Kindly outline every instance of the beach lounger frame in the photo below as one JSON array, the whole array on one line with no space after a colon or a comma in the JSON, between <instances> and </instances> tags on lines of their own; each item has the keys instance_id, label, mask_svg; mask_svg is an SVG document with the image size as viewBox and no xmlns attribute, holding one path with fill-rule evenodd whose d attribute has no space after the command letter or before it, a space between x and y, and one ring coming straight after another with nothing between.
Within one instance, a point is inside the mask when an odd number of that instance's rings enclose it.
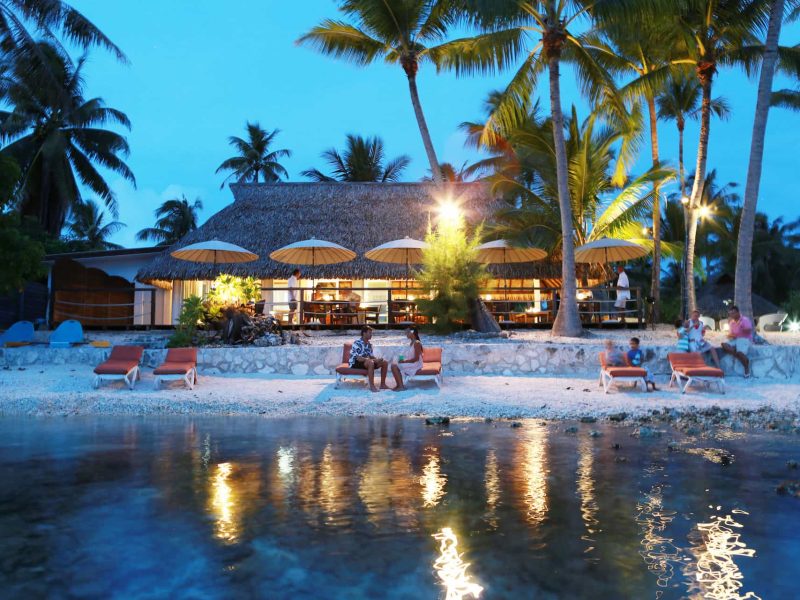
<instances>
[{"instance_id":1,"label":"beach lounger frame","mask_svg":"<svg viewBox=\"0 0 800 600\"><path fill-rule=\"evenodd\" d=\"M423 367L419 370L417 374L406 377L406 383L415 380L433 380L440 389L443 385L442 362L442 347L432 347L430 348L423 348ZM342 383L348 380L355 381L362 381L367 382L367 370L354 368L349 367L350 350L353 344L348 343L343 346L342 363L335 368L336 380L333 388L338 389Z\"/></svg>"},{"instance_id":2,"label":"beach lounger frame","mask_svg":"<svg viewBox=\"0 0 800 600\"><path fill-rule=\"evenodd\" d=\"M95 368L95 376L93 382L93 386L96 390L103 381L119 380L123 380L129 389L133 390L137 380L141 379L140 367L139 365L144 349L140 346L115 346L111 351L108 358ZM101 372L104 370L109 370L113 372Z\"/></svg>"},{"instance_id":3,"label":"beach lounger frame","mask_svg":"<svg viewBox=\"0 0 800 600\"><path fill-rule=\"evenodd\" d=\"M708 387L715 384L722 395L726 394L724 374L722 370L706 366L701 353L670 353L668 357L672 373L668 388L670 388L675 384L683 395L692 384L701 383Z\"/></svg>"},{"instance_id":4,"label":"beach lounger frame","mask_svg":"<svg viewBox=\"0 0 800 600\"><path fill-rule=\"evenodd\" d=\"M154 384L157 390L163 381L176 380L182 380L189 390L193 390L198 379L197 372L197 348L170 348L163 363L154 369L155 380Z\"/></svg>"},{"instance_id":5,"label":"beach lounger frame","mask_svg":"<svg viewBox=\"0 0 800 600\"><path fill-rule=\"evenodd\" d=\"M647 392L646 376L647 372L644 368L626 366L624 367L608 367L605 362L605 355L602 351L599 356L601 367L599 381L600 385L604 388L604 393L608 394L613 385L621 383L632 383L634 387L640 384L642 391Z\"/></svg>"}]
</instances>

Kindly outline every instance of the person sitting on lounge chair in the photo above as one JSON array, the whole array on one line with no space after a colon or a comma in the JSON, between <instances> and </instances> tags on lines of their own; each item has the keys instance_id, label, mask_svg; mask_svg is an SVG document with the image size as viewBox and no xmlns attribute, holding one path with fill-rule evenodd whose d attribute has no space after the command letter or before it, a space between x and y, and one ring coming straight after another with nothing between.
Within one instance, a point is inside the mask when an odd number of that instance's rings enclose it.
<instances>
[{"instance_id":1,"label":"person sitting on lounge chair","mask_svg":"<svg viewBox=\"0 0 800 600\"><path fill-rule=\"evenodd\" d=\"M605 367L622 367L627 366L624 354L615 346L613 340L607 339L604 343L605 350L604 352Z\"/></svg>"},{"instance_id":2,"label":"person sitting on lounge chair","mask_svg":"<svg viewBox=\"0 0 800 600\"><path fill-rule=\"evenodd\" d=\"M381 376L380 385L380 389L390 389L386 384L386 380L388 369L388 365L387 361L374 355L373 347L370 341L374 330L369 326L364 325L361 329L361 335L359 339L354 342L351 348L349 364L350 368L361 368L367 370L367 377L370 389L373 393L380 391L375 387L374 378L374 372L376 368L380 369Z\"/></svg>"},{"instance_id":3,"label":"person sitting on lounge chair","mask_svg":"<svg viewBox=\"0 0 800 600\"><path fill-rule=\"evenodd\" d=\"M403 376L407 377L414 376L419 370L423 368L423 347L419 335L417 326L411 326L406 331L406 337L410 340L409 355L401 355L396 363L391 366L393 376L396 382L395 391L402 391L406 389L403 380Z\"/></svg>"},{"instance_id":4,"label":"person sitting on lounge chair","mask_svg":"<svg viewBox=\"0 0 800 600\"><path fill-rule=\"evenodd\" d=\"M689 322L688 336L689 344L689 351L704 354L709 353L716 368L721 368L720 361L716 349L709 341L705 339L705 332L710 328L701 321L701 315L699 310L693 310Z\"/></svg>"}]
</instances>

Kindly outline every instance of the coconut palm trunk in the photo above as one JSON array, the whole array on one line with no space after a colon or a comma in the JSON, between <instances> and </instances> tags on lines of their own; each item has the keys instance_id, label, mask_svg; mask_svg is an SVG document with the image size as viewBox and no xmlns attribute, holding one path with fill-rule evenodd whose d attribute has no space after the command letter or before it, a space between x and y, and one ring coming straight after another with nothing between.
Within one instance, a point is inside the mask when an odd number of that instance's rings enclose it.
<instances>
[{"instance_id":1,"label":"coconut palm trunk","mask_svg":"<svg viewBox=\"0 0 800 600\"><path fill-rule=\"evenodd\" d=\"M784 0L772 0L770 16L762 65L760 74L751 143L747 177L738 239L734 299L743 314L752 315L752 250L754 234L754 225L762 168L765 135L769 111L774 76L777 64L779 38L783 18Z\"/></svg>"},{"instance_id":2,"label":"coconut palm trunk","mask_svg":"<svg viewBox=\"0 0 800 600\"><path fill-rule=\"evenodd\" d=\"M694 259L697 229L697 211L703 192L707 163L708 145L710 130L711 98L711 91L713 75L716 70L714 62L701 62L697 68L697 75L700 82L702 93L700 125L700 131L693 187L687 209L687 242L685 252L685 275L684 304L687 309L687 314L696 309L696 296L694 272Z\"/></svg>"},{"instance_id":3,"label":"coconut palm trunk","mask_svg":"<svg viewBox=\"0 0 800 600\"><path fill-rule=\"evenodd\" d=\"M416 77L418 69L418 64L416 60L411 59L402 61L402 66L407 76L410 94L413 107L425 150L430 164L432 177L435 182L442 182L443 179L440 166L438 161L424 114L419 97L416 81Z\"/></svg>"},{"instance_id":4,"label":"coconut palm trunk","mask_svg":"<svg viewBox=\"0 0 800 600\"><path fill-rule=\"evenodd\" d=\"M556 47L548 52L548 60L550 91L551 115L554 136L557 180L562 233L562 274L561 297L552 331L553 335L577 337L583 332L577 305L577 298L573 227L573 215L568 183L568 167L563 118L560 95L560 67L559 40L554 41Z\"/></svg>"},{"instance_id":5,"label":"coconut palm trunk","mask_svg":"<svg viewBox=\"0 0 800 600\"><path fill-rule=\"evenodd\" d=\"M653 183L653 190L652 233L654 247L651 286L651 293L653 300L653 307L652 320L654 324L660 321L660 291L661 269L661 209L658 183ZM650 124L651 155L653 167L657 168L660 164L657 126L657 114L654 94L647 94L647 102Z\"/></svg>"}]
</instances>

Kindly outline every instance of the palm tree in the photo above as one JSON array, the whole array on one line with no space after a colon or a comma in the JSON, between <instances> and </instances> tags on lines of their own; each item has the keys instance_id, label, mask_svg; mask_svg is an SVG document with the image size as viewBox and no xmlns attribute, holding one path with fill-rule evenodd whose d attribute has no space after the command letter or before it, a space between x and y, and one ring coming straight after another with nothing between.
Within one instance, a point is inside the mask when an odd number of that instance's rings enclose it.
<instances>
[{"instance_id":1,"label":"palm tree","mask_svg":"<svg viewBox=\"0 0 800 600\"><path fill-rule=\"evenodd\" d=\"M384 142L378 136L365 138L357 135L347 134L345 150L341 153L334 148L326 150L321 155L333 169L332 175L326 175L316 169L305 170L301 174L315 181L374 182L391 182L398 181L402 173L409 164L411 159L405 155L398 156L385 164Z\"/></svg>"},{"instance_id":2,"label":"palm tree","mask_svg":"<svg viewBox=\"0 0 800 600\"><path fill-rule=\"evenodd\" d=\"M642 235L642 222L646 221L653 204L653 184L662 185L673 177L673 171L656 166L622 186L617 186L612 182L616 156L613 150L625 135L623 131L599 124L599 115L594 113L581 123L574 106L567 124L566 146L573 219L571 228L574 244L581 245L603 237L621 237L652 248L653 242ZM488 178L495 192L501 193L509 204L496 215L495 234L542 247L557 255L563 245L556 163L557 157L553 142L552 124L548 121L530 122L509 137L508 142L519 159L511 163L509 172L499 172ZM518 177L520 163L536 173L531 184L523 183ZM671 244L664 244L668 255L675 255L679 249Z\"/></svg>"},{"instance_id":3,"label":"palm tree","mask_svg":"<svg viewBox=\"0 0 800 600\"><path fill-rule=\"evenodd\" d=\"M490 72L504 68L525 50L525 41L533 37L538 41L527 53L521 65L497 100L495 111L487 121L482 141L490 145L498 127L502 128L515 121L530 103L531 95L542 72L549 71L550 105L562 233L562 298L552 331L554 335L577 336L582 332L576 297L576 275L572 229L574 218L569 190L568 158L564 136L564 119L561 106L560 73L561 63L566 62L574 67L583 90L595 102L603 101L613 116L621 122L629 123L629 118L618 94L612 77L587 49L583 39L569 30L577 20L588 15L597 2L550 0L518 2L514 0L474 0L466 2L473 10L473 22L487 28L486 32L477 36L452 42L437 52L437 64L444 69L454 69L457 73Z\"/></svg>"},{"instance_id":4,"label":"palm tree","mask_svg":"<svg viewBox=\"0 0 800 600\"><path fill-rule=\"evenodd\" d=\"M183 195L181 198L167 200L154 212L157 219L155 227L142 229L135 235L138 241L155 241L159 245L171 245L177 242L191 231L197 229L198 213L203 207L202 201L198 198L192 203Z\"/></svg>"},{"instance_id":5,"label":"palm tree","mask_svg":"<svg viewBox=\"0 0 800 600\"><path fill-rule=\"evenodd\" d=\"M737 262L735 272L735 286L734 301L745 314L752 315L752 253L755 218L762 168L765 135L769 110L771 104L773 80L777 65L780 31L784 16L784 0L771 0L770 14L763 59L760 73L749 160L737 249Z\"/></svg>"},{"instance_id":6,"label":"palm tree","mask_svg":"<svg viewBox=\"0 0 800 600\"><path fill-rule=\"evenodd\" d=\"M107 240L126 226L125 224L117 221L112 221L104 224L105 213L97 203L91 200L85 200L74 204L70 210L70 215L67 225L68 239L75 250L108 250L122 248L118 245Z\"/></svg>"},{"instance_id":7,"label":"palm tree","mask_svg":"<svg viewBox=\"0 0 800 600\"><path fill-rule=\"evenodd\" d=\"M223 171L232 171L220 186L221 190L229 179L235 178L237 182L247 182L258 183L261 178L267 183L278 182L283 178L289 178L286 169L277 161L291 156L291 151L287 149L270 150L270 146L279 132L278 128L269 133L260 127L258 122L246 123L247 136L246 140L236 136L229 137L229 145L235 148L239 154L226 160L217 168L216 173Z\"/></svg>"},{"instance_id":8,"label":"palm tree","mask_svg":"<svg viewBox=\"0 0 800 600\"><path fill-rule=\"evenodd\" d=\"M46 58L49 73L56 75L57 82L37 68L38 56L19 56L12 68L12 76L7 83L5 100L14 109L0 112L0 134L11 142L1 151L17 160L22 173L17 193L21 215L35 217L43 229L55 237L61 232L68 209L80 201L79 183L100 197L112 214L116 215L116 195L96 167L101 167L118 174L135 185L134 175L120 156L126 157L130 151L125 137L103 127L109 121L129 129L130 123L125 113L106 106L101 98L84 99L83 94L84 81L82 71L86 57L81 58L75 65L53 45L42 43L38 46L40 54Z\"/></svg>"},{"instance_id":9,"label":"palm tree","mask_svg":"<svg viewBox=\"0 0 800 600\"><path fill-rule=\"evenodd\" d=\"M420 101L416 80L419 67L423 61L430 60L436 65L438 54L446 44L445 39L449 28L457 20L456 3L451 0L343 0L338 9L353 22L328 19L298 39L297 43L310 46L324 54L345 60L360 66L366 66L381 58L387 63L400 65L407 78L412 105L433 176L436 181L442 181L440 168Z\"/></svg>"},{"instance_id":10,"label":"palm tree","mask_svg":"<svg viewBox=\"0 0 800 600\"><path fill-rule=\"evenodd\" d=\"M712 104L712 85L719 66L741 65L749 74L763 58L764 46L757 35L767 26L770 6L766 0L684 0L680 20L686 53L678 62L692 66L701 88L700 126L694 182L687 207L689 217L685 269L688 274L693 271L697 224L697 212L702 194L702 186L706 173ZM696 304L695 300L694 277L687 277L684 293L688 309L693 310ZM797 68L798 56L792 49L779 47L778 52L787 63L793 63Z\"/></svg>"},{"instance_id":11,"label":"palm tree","mask_svg":"<svg viewBox=\"0 0 800 600\"><path fill-rule=\"evenodd\" d=\"M65 51L58 41L59 33L69 42L85 49L94 46L100 46L112 52L121 61L127 60L121 50L115 45L93 24L81 13L62 0L0 0L0 37L3 41L3 50L15 56L27 54L42 58L46 57L38 40L43 38L58 46L59 50Z\"/></svg>"}]
</instances>

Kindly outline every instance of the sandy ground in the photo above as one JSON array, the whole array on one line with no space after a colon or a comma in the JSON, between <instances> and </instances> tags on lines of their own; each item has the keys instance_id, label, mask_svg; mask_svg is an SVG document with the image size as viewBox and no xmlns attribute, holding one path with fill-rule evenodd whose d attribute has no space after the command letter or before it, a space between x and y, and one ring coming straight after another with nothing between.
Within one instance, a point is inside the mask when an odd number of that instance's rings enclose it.
<instances>
[{"instance_id":1,"label":"sandy ground","mask_svg":"<svg viewBox=\"0 0 800 600\"><path fill-rule=\"evenodd\" d=\"M632 416L642 416L665 407L682 411L718 406L734 410L768 408L800 415L800 382L763 383L756 380L730 379L726 395L699 388L682 395L674 389L666 390L666 381L660 381L660 391L653 393L624 390L604 394L595 379L547 377L455 376L446 378L441 391L431 382L414 383L408 391L396 393L387 391L372 395L359 383L346 383L339 389L334 388L332 377L301 378L282 375L233 374L201 377L198 386L191 392L176 381L159 390L155 390L152 373L146 371L133 392L115 382L105 383L98 391L92 388L92 375L90 366L69 366L0 370L0 415L17 414L46 415L99 414L256 414L272 417L307 415L425 415L504 418L574 418L589 415L599 417L623 411Z\"/></svg>"}]
</instances>

